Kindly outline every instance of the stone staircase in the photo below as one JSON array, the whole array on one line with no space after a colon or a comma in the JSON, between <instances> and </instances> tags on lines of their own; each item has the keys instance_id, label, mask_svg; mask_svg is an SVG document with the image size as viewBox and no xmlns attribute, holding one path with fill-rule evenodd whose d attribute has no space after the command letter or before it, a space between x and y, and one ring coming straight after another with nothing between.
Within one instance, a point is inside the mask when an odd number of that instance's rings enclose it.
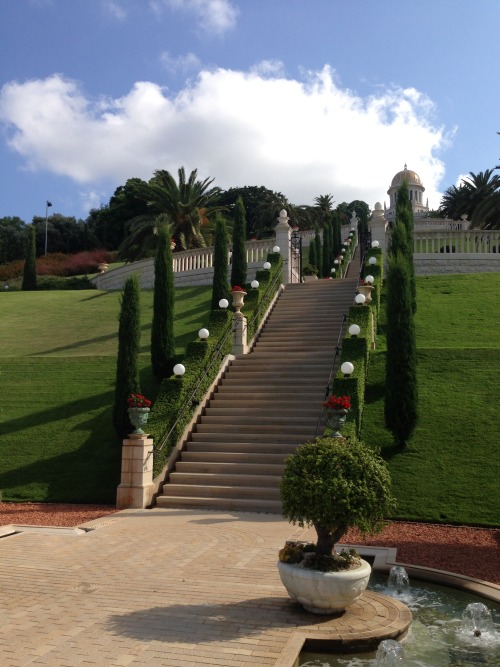
<instances>
[{"instance_id":1,"label":"stone staircase","mask_svg":"<svg viewBox=\"0 0 500 667\"><path fill-rule=\"evenodd\" d=\"M357 278L348 278L341 280L321 280L300 284L288 285L278 300L251 353L237 357L232 363L191 435L187 445L157 500L157 506L176 507L200 507L233 510L263 511L281 513L279 486L286 456L292 453L298 445L314 437L343 318L352 304L355 295Z\"/></svg>"}]
</instances>

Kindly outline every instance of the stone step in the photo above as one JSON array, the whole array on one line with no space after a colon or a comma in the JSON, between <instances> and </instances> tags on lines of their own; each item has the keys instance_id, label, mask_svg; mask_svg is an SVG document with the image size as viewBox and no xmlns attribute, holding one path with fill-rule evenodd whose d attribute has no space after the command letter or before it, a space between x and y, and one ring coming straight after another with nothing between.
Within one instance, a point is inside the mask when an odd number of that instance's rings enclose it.
<instances>
[{"instance_id":1,"label":"stone step","mask_svg":"<svg viewBox=\"0 0 500 667\"><path fill-rule=\"evenodd\" d=\"M174 496L192 496L212 498L222 498L226 497L230 498L235 496L235 490L232 486L216 485L198 485L195 489L189 484L182 484L168 483L163 488L163 496L171 497ZM239 498L255 498L261 500L266 499L279 501L280 497L279 488L262 487L254 486L239 486L237 490Z\"/></svg>"},{"instance_id":2,"label":"stone step","mask_svg":"<svg viewBox=\"0 0 500 667\"><path fill-rule=\"evenodd\" d=\"M232 440L210 439L205 436L205 439L201 439L201 435L193 433L191 436L200 435L200 439L191 441L187 445L189 452L196 452L201 453L205 452L234 453L265 455L287 455L293 453L299 444L306 441L307 439L298 438L294 441L290 440L281 441L269 440L271 439L236 442Z\"/></svg>"},{"instance_id":3,"label":"stone step","mask_svg":"<svg viewBox=\"0 0 500 667\"><path fill-rule=\"evenodd\" d=\"M228 476L237 475L237 480L232 480L240 482L243 476L247 476L252 475L261 477L268 475L272 477L276 477L281 478L284 468L283 463L259 463L223 461L218 462L206 461L198 461L184 460L184 455L181 460L176 463L175 469L175 473L193 473L216 474Z\"/></svg>"},{"instance_id":4,"label":"stone step","mask_svg":"<svg viewBox=\"0 0 500 667\"><path fill-rule=\"evenodd\" d=\"M272 426L266 425L255 424L251 432L240 433L238 426L233 424L230 428L226 428L221 424L196 424L196 430L191 433L192 442L227 442L231 443L236 447L241 439L244 443L265 441L271 443L291 443L304 442L314 435L314 428L297 427L289 429L287 434L285 424Z\"/></svg>"},{"instance_id":5,"label":"stone step","mask_svg":"<svg viewBox=\"0 0 500 667\"><path fill-rule=\"evenodd\" d=\"M207 451L206 448L199 451L193 451L189 445L189 449L182 452L182 457L181 462L192 463L211 464L250 465L263 465L266 467L277 465L281 465L286 457L294 451L295 447L282 453L270 453L258 451L238 452L232 450L228 451Z\"/></svg>"},{"instance_id":6,"label":"stone step","mask_svg":"<svg viewBox=\"0 0 500 667\"><path fill-rule=\"evenodd\" d=\"M201 487L209 487L213 486L224 487L232 487L233 485L247 487L260 487L269 490L270 487L275 490L279 487L281 479L281 475L274 476L270 474L266 474L254 475L246 473L231 473L227 474L218 472L202 473L191 471L177 471L177 467L175 472L170 473L169 478L169 483L176 485L182 484L189 485L197 485Z\"/></svg>"},{"instance_id":7,"label":"stone step","mask_svg":"<svg viewBox=\"0 0 500 667\"><path fill-rule=\"evenodd\" d=\"M185 496L159 496L156 501L158 506L164 507L194 508L198 507L230 511L266 512L281 515L281 502L273 500L261 500L254 498L249 499L236 497L230 498L205 498L193 496L189 497Z\"/></svg>"},{"instance_id":8,"label":"stone step","mask_svg":"<svg viewBox=\"0 0 500 667\"><path fill-rule=\"evenodd\" d=\"M261 418L271 415L268 401L253 402L250 406L247 401L233 399L233 400L225 402L223 406L214 401L215 407L206 407L204 416L211 419L222 417L229 417L236 423L239 417L251 416ZM303 407L299 401L294 405L279 406L273 402L273 410L278 416L269 418L277 419L288 422L289 419L295 417L296 419L307 418L317 418L321 409L321 405L312 404L311 407Z\"/></svg>"},{"instance_id":9,"label":"stone step","mask_svg":"<svg viewBox=\"0 0 500 667\"><path fill-rule=\"evenodd\" d=\"M234 425L239 429L243 427L246 433L269 432L293 430L298 427L302 427L305 429L314 429L319 415L319 410L308 415L297 415L289 414L284 420L283 416L276 416L270 415L268 410L267 415L258 415L254 412L242 411L235 409L232 414L224 415L209 413L203 417L200 423L196 425L197 432L217 431L224 426Z\"/></svg>"}]
</instances>

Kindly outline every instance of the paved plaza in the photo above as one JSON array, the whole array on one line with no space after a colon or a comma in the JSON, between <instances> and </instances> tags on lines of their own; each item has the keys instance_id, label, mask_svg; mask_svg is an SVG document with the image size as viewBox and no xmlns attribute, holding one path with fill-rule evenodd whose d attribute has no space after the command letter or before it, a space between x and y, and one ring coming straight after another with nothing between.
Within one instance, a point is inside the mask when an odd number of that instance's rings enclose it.
<instances>
[{"instance_id":1,"label":"paved plaza","mask_svg":"<svg viewBox=\"0 0 500 667\"><path fill-rule=\"evenodd\" d=\"M29 530L0 539L0 666L5 667L41 666L52 667L73 667L77 665L176 667L192 665L291 665L290 658L301 635L327 632L332 619L312 616L290 601L280 581L276 565L278 551L287 539L312 537L312 533L295 528L275 514L164 509L128 510L85 524L82 529ZM386 613L373 600L369 612L374 619Z\"/></svg>"}]
</instances>

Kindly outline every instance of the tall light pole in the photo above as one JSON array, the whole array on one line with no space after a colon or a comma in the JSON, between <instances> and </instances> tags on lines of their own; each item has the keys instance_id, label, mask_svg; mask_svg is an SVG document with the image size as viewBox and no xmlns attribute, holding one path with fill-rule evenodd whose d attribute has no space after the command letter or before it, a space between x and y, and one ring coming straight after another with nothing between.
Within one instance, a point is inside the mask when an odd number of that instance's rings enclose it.
<instances>
[{"instance_id":1,"label":"tall light pole","mask_svg":"<svg viewBox=\"0 0 500 667\"><path fill-rule=\"evenodd\" d=\"M47 253L47 238L48 218L48 208L53 206L51 202L47 200L46 202L46 206L45 227L45 250L44 254L46 257Z\"/></svg>"}]
</instances>

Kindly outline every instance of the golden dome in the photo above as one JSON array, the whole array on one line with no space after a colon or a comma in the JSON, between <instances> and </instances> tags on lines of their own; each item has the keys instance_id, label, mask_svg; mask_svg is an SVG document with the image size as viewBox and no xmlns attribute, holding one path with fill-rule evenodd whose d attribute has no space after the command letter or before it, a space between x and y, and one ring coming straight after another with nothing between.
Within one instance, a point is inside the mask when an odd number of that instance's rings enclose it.
<instances>
[{"instance_id":1,"label":"golden dome","mask_svg":"<svg viewBox=\"0 0 500 667\"><path fill-rule=\"evenodd\" d=\"M406 164L404 170L397 173L392 180L391 187L398 187L402 184L403 180L407 181L408 185L413 184L422 185L421 179L417 173L411 170L407 169Z\"/></svg>"}]
</instances>

